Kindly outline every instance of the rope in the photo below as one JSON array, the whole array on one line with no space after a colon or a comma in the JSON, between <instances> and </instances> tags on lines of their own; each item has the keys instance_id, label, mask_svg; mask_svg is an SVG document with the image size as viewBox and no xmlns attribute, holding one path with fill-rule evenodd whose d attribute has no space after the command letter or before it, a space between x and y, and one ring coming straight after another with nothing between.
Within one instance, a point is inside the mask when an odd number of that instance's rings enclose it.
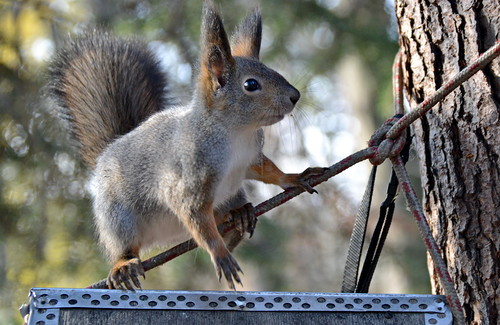
<instances>
[{"instance_id":1,"label":"rope","mask_svg":"<svg viewBox=\"0 0 500 325\"><path fill-rule=\"evenodd\" d=\"M410 124L427 113L435 104L442 100L451 92L477 72L482 69L500 54L500 39L495 45L482 54L468 66L457 74L449 81L442 86L434 93L420 104L413 110L408 113L395 124L387 133L386 137L390 139L396 139L401 132L408 128Z\"/></svg>"},{"instance_id":2,"label":"rope","mask_svg":"<svg viewBox=\"0 0 500 325\"><path fill-rule=\"evenodd\" d=\"M415 191L411 184L402 160L399 156L391 159L393 164L393 168L396 173L407 201L408 207L415 219L420 233L426 247L433 261L434 267L442 286L443 287L455 320L459 324L465 324L465 321L460 301L453 282L448 271L445 263L442 257L441 252L433 236L430 228L424 215Z\"/></svg>"},{"instance_id":3,"label":"rope","mask_svg":"<svg viewBox=\"0 0 500 325\"><path fill-rule=\"evenodd\" d=\"M401 59L401 50L399 50L396 55L393 63L392 70L393 95L394 103L394 115L404 115L404 106L403 101L404 103L403 88L402 68Z\"/></svg>"}]
</instances>

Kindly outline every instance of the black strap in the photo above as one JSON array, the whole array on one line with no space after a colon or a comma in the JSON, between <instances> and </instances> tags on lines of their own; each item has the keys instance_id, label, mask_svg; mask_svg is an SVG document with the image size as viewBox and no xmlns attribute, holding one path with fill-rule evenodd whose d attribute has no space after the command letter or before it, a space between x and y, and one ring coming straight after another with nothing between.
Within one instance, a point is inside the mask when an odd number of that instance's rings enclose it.
<instances>
[{"instance_id":1,"label":"black strap","mask_svg":"<svg viewBox=\"0 0 500 325\"><path fill-rule=\"evenodd\" d=\"M369 245L363 265L358 284L355 292L360 293L367 293L377 264L391 224L395 207L395 203L394 203L397 193L398 181L394 171L393 171L388 188L386 200L381 204L379 218Z\"/></svg>"},{"instance_id":2,"label":"black strap","mask_svg":"<svg viewBox=\"0 0 500 325\"><path fill-rule=\"evenodd\" d=\"M367 293L377 264L389 230L391 225L395 208L395 200L397 195L399 182L393 169L387 192L387 196L383 203L381 204L379 218L368 249L356 289L356 293ZM401 156L404 164L408 161L411 141L410 132L407 130L405 146L401 152Z\"/></svg>"},{"instance_id":3,"label":"black strap","mask_svg":"<svg viewBox=\"0 0 500 325\"><path fill-rule=\"evenodd\" d=\"M371 240L358 283L358 275L361 256L370 210L377 167L373 166L355 221L347 254L341 291L346 293L359 292L368 292L369 286L391 224L395 207L394 201L397 195L398 183L397 177L393 171L387 192L387 199L382 203L378 222ZM410 134L406 130L406 142L401 154L404 163L407 163L411 139ZM403 115L399 114L394 117L400 117Z\"/></svg>"}]
</instances>

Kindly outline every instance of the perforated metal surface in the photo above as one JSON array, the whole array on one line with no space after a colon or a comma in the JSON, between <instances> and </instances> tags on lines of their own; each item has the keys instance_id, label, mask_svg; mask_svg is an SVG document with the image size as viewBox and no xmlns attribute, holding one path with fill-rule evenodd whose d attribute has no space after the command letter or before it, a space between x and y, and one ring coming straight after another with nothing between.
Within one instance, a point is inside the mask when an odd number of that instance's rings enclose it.
<instances>
[{"instance_id":1,"label":"perforated metal surface","mask_svg":"<svg viewBox=\"0 0 500 325\"><path fill-rule=\"evenodd\" d=\"M76 308L99 309L139 309L162 310L221 310L291 312L347 312L351 313L364 312L421 313L425 314L425 324L451 324L453 319L443 296L425 295L398 295L364 294L314 293L262 292L168 291L158 291L142 290L137 292L113 290L81 289L46 289L36 288L31 290L30 313L30 324L45 325L58 324L59 310Z\"/></svg>"}]
</instances>

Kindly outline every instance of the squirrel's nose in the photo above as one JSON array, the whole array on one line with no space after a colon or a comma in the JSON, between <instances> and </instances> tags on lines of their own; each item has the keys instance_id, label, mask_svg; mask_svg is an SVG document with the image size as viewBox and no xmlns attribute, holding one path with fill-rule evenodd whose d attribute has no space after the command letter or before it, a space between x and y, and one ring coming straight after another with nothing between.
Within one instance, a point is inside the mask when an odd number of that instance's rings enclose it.
<instances>
[{"instance_id":1,"label":"squirrel's nose","mask_svg":"<svg viewBox=\"0 0 500 325\"><path fill-rule=\"evenodd\" d=\"M300 92L297 90L295 88L293 93L290 97L290 99L293 105L294 105L299 101L300 97Z\"/></svg>"}]
</instances>

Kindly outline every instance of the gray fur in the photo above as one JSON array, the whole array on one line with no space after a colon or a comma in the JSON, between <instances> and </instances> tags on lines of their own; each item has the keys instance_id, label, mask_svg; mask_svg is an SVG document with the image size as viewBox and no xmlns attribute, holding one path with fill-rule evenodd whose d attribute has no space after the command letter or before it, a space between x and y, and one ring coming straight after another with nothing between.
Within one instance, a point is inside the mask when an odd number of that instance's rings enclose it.
<instances>
[{"instance_id":1,"label":"gray fur","mask_svg":"<svg viewBox=\"0 0 500 325\"><path fill-rule=\"evenodd\" d=\"M160 70L158 61L154 54L148 50L147 45L135 39L123 40L104 32L94 31L71 39L57 54L49 67L50 79L49 90L51 95L57 102L62 117L70 122L73 137L78 141L83 159L89 166L93 167L98 156L111 141L133 129L150 116L166 107L167 99L165 90L167 83L165 76Z\"/></svg>"}]
</instances>

